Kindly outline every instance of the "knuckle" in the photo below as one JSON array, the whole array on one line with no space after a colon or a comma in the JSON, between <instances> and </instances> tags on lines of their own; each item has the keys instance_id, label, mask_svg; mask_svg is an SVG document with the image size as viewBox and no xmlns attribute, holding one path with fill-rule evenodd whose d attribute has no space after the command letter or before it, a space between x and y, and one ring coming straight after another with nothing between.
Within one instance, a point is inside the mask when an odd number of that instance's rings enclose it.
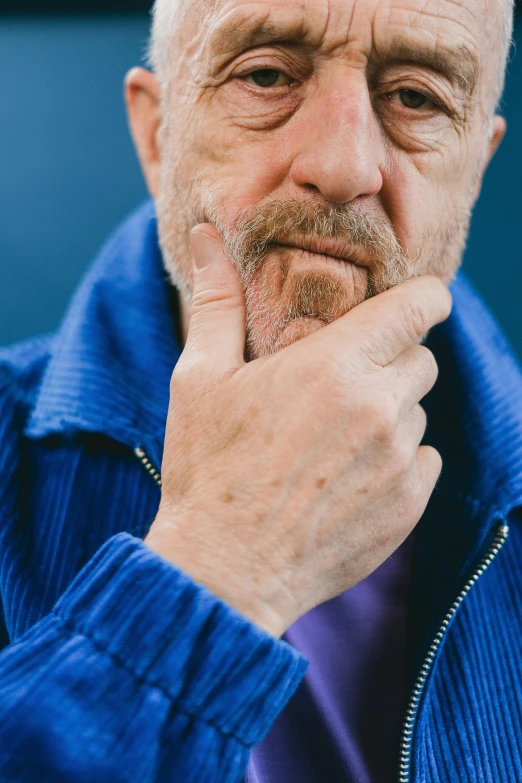
<instances>
[{"instance_id":1,"label":"knuckle","mask_svg":"<svg viewBox=\"0 0 522 783\"><path fill-rule=\"evenodd\" d=\"M432 282L436 290L437 288L437 293L441 300L444 304L444 313L447 317L451 311L452 305L452 296L450 291L448 287L439 277L435 276L431 276Z\"/></svg>"},{"instance_id":2,"label":"knuckle","mask_svg":"<svg viewBox=\"0 0 522 783\"><path fill-rule=\"evenodd\" d=\"M400 524L402 530L406 536L422 517L427 504L428 499L425 492L421 492L419 488L410 483L404 493L402 504L401 503L402 512L400 516Z\"/></svg>"},{"instance_id":3,"label":"knuckle","mask_svg":"<svg viewBox=\"0 0 522 783\"><path fill-rule=\"evenodd\" d=\"M418 503L425 507L431 495L440 476L443 464L441 455L436 449L430 446L424 445L419 447L417 454L417 463L420 468L416 472L415 491L414 493L417 498Z\"/></svg>"},{"instance_id":4,"label":"knuckle","mask_svg":"<svg viewBox=\"0 0 522 783\"><path fill-rule=\"evenodd\" d=\"M365 403L365 417L372 425L373 434L376 440L381 444L390 445L394 441L397 430L399 418L398 413L392 405L388 402L382 402L373 401Z\"/></svg>"},{"instance_id":5,"label":"knuckle","mask_svg":"<svg viewBox=\"0 0 522 783\"><path fill-rule=\"evenodd\" d=\"M431 323L429 315L429 311L422 300L409 298L403 304L401 315L402 323L402 327L411 341L416 341L422 337L431 327Z\"/></svg>"},{"instance_id":6,"label":"knuckle","mask_svg":"<svg viewBox=\"0 0 522 783\"><path fill-rule=\"evenodd\" d=\"M196 322L201 316L201 312L215 312L216 310L228 312L242 306L243 302L243 297L241 293L232 291L226 286L215 285L214 287L195 292L192 297L191 304L191 320L195 318Z\"/></svg>"},{"instance_id":7,"label":"knuckle","mask_svg":"<svg viewBox=\"0 0 522 783\"><path fill-rule=\"evenodd\" d=\"M199 384L202 376L205 372L205 367L206 363L204 355L191 351L185 351L183 355L176 365L171 377L170 386L171 395L174 392L184 391L188 388Z\"/></svg>"},{"instance_id":8,"label":"knuckle","mask_svg":"<svg viewBox=\"0 0 522 783\"><path fill-rule=\"evenodd\" d=\"M443 463L441 454L434 448L430 446L425 446L425 457L428 462L433 475L439 475L442 469Z\"/></svg>"},{"instance_id":9,"label":"knuckle","mask_svg":"<svg viewBox=\"0 0 522 783\"><path fill-rule=\"evenodd\" d=\"M414 461L414 454L411 447L402 442L397 444L396 445L393 454L393 471L395 475L402 476L410 473L413 461Z\"/></svg>"},{"instance_id":10,"label":"knuckle","mask_svg":"<svg viewBox=\"0 0 522 783\"><path fill-rule=\"evenodd\" d=\"M411 279L412 286L416 288L417 291L423 291L425 296L429 296L431 300L435 297L446 303L451 304L452 298L451 293L447 285L442 279L441 277L435 274L424 274Z\"/></svg>"},{"instance_id":11,"label":"knuckle","mask_svg":"<svg viewBox=\"0 0 522 783\"><path fill-rule=\"evenodd\" d=\"M424 434L426 430L427 426L427 416L426 412L423 407L419 404L417 404L414 410L417 418L418 426L419 430Z\"/></svg>"},{"instance_id":12,"label":"knuckle","mask_svg":"<svg viewBox=\"0 0 522 783\"><path fill-rule=\"evenodd\" d=\"M190 373L187 368L186 363L178 362L170 380L170 390L171 396L178 393L187 387L187 386L190 381Z\"/></svg>"},{"instance_id":13,"label":"knuckle","mask_svg":"<svg viewBox=\"0 0 522 783\"><path fill-rule=\"evenodd\" d=\"M439 368L435 357L432 351L425 346L418 346L424 372L427 378L435 380L437 379L439 372Z\"/></svg>"},{"instance_id":14,"label":"knuckle","mask_svg":"<svg viewBox=\"0 0 522 783\"><path fill-rule=\"evenodd\" d=\"M411 493L409 508L410 506L410 514L413 524L416 524L422 517L428 503L430 495L424 490L419 490Z\"/></svg>"},{"instance_id":15,"label":"knuckle","mask_svg":"<svg viewBox=\"0 0 522 783\"><path fill-rule=\"evenodd\" d=\"M418 523L422 515L422 510L414 504L410 504L407 508L406 512L400 515L398 525L398 532L402 540L405 540L412 531L417 523Z\"/></svg>"}]
</instances>

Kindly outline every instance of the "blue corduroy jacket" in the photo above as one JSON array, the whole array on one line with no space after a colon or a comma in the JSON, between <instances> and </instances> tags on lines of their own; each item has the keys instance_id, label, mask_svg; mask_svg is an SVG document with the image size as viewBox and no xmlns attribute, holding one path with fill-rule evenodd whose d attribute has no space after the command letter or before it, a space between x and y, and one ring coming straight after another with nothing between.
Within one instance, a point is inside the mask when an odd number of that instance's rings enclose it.
<instances>
[{"instance_id":1,"label":"blue corduroy jacket","mask_svg":"<svg viewBox=\"0 0 522 783\"><path fill-rule=\"evenodd\" d=\"M243 780L250 748L262 739L299 684L308 663L282 640L270 637L142 544L157 510L161 491L151 474L160 469L171 372L179 356L169 292L159 250L153 205L147 202L113 236L83 280L58 333L0 351L0 650L0 781L118 783L231 783ZM444 461L442 476L418 528L412 687L397 776L404 783L522 782L522 490L522 376L499 327L461 274L453 286L454 308L450 320L432 330L428 342L439 363L440 379L425 401L429 424L425 440L439 449ZM145 453L153 470L147 470L136 454Z\"/></svg>"}]
</instances>

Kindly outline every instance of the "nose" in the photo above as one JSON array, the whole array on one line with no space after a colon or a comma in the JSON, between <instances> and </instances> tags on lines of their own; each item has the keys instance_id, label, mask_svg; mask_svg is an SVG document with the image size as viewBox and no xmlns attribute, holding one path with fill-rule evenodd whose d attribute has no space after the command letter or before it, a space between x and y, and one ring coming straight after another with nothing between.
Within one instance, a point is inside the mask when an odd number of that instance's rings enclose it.
<instances>
[{"instance_id":1,"label":"nose","mask_svg":"<svg viewBox=\"0 0 522 783\"><path fill-rule=\"evenodd\" d=\"M357 83L353 79L333 89L325 87L309 98L300 110L299 127L294 129L292 146L297 150L290 169L290 177L294 185L307 190L319 191L326 200L337 203L349 203L358 197L374 195L380 191L383 183L382 172L384 157L383 143L379 126L374 114L365 79Z\"/></svg>"}]
</instances>

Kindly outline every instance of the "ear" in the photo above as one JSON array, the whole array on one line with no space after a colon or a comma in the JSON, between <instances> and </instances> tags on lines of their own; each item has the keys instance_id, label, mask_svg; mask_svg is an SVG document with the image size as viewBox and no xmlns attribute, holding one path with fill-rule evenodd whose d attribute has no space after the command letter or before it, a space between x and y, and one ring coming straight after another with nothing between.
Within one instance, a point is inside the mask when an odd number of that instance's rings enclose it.
<instances>
[{"instance_id":1,"label":"ear","mask_svg":"<svg viewBox=\"0 0 522 783\"><path fill-rule=\"evenodd\" d=\"M505 118L500 115L495 115L493 119L491 136L488 147L488 152L486 165L489 163L499 146L506 132L507 126Z\"/></svg>"},{"instance_id":2,"label":"ear","mask_svg":"<svg viewBox=\"0 0 522 783\"><path fill-rule=\"evenodd\" d=\"M159 130L161 123L161 93L159 83L155 75L144 68L135 67L127 74L125 80L125 97L129 126L136 150L150 195L155 199L158 192L160 165Z\"/></svg>"},{"instance_id":3,"label":"ear","mask_svg":"<svg viewBox=\"0 0 522 783\"><path fill-rule=\"evenodd\" d=\"M507 126L505 118L499 115L495 115L492 122L491 133L482 165L477 178L477 182L475 190L473 204L478 198L480 192L483 179L486 169L498 148L506 132Z\"/></svg>"}]
</instances>

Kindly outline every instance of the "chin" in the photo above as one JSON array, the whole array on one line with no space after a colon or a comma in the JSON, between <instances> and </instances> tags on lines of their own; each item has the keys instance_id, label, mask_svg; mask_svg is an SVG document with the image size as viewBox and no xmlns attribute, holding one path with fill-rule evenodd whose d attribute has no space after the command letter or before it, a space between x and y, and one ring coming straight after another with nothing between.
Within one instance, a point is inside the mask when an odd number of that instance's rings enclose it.
<instances>
[{"instance_id":1,"label":"chin","mask_svg":"<svg viewBox=\"0 0 522 783\"><path fill-rule=\"evenodd\" d=\"M277 351L293 343L322 328L326 325L323 319L309 317L303 317L295 319L286 325L277 338Z\"/></svg>"},{"instance_id":2,"label":"chin","mask_svg":"<svg viewBox=\"0 0 522 783\"><path fill-rule=\"evenodd\" d=\"M251 324L248 334L247 354L250 360L275 353L287 347L324 327L326 323L323 319L312 317L299 317L290 321L284 327L264 329Z\"/></svg>"},{"instance_id":3,"label":"chin","mask_svg":"<svg viewBox=\"0 0 522 783\"><path fill-rule=\"evenodd\" d=\"M343 316L366 298L367 277L365 273L360 274L341 277L339 270L323 269L290 269L286 275L281 275L278 267L269 270L268 264L256 279L250 281L245 290L247 311L248 355L253 358L271 354L301 339Z\"/></svg>"}]
</instances>

